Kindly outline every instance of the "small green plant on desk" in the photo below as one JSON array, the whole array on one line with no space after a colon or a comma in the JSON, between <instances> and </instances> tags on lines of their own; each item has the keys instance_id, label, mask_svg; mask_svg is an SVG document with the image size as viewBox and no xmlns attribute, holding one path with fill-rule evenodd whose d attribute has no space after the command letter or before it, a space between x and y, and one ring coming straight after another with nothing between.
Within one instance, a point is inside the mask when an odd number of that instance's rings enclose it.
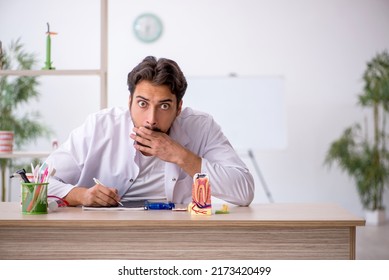
<instances>
[{"instance_id":1,"label":"small green plant on desk","mask_svg":"<svg viewBox=\"0 0 389 280\"><path fill-rule=\"evenodd\" d=\"M387 147L388 135L386 131L387 128L386 119L389 112L389 55L387 51L383 51L375 56L368 64L363 76L364 86L363 92L358 97L360 106L370 109L372 113L370 127L367 122L364 126L358 123L350 127L346 128L340 138L332 142L326 156L325 163L331 166L335 161L342 170L355 180L359 196L364 209L367 210L384 210L383 194L388 182L389 174L389 153Z\"/></svg>"},{"instance_id":2,"label":"small green plant on desk","mask_svg":"<svg viewBox=\"0 0 389 280\"><path fill-rule=\"evenodd\" d=\"M12 131L14 135L14 144L16 148L20 148L31 141L43 136L49 137L51 131L40 122L40 116L38 112L29 112L21 114L20 106L28 104L33 99L38 100L40 94L37 90L38 82L36 76L21 76L11 77L7 75L0 75L0 131ZM19 38L10 44L9 49L0 51L0 70L31 70L36 63L35 55L24 51L24 47ZM12 167L12 159L6 158L2 158L0 153L1 185L1 193L2 201L5 201L6 193L6 169Z\"/></svg>"}]
</instances>

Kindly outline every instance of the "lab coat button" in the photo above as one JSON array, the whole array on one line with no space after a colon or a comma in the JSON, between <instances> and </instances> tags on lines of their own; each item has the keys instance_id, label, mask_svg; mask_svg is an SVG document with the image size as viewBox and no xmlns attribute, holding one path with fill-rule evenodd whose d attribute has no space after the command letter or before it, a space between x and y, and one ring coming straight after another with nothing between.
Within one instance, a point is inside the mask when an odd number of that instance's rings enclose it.
<instances>
[{"instance_id":1,"label":"lab coat button","mask_svg":"<svg viewBox=\"0 0 389 280\"><path fill-rule=\"evenodd\" d=\"M172 178L172 181L175 182L176 180L176 178Z\"/></svg>"},{"instance_id":2,"label":"lab coat button","mask_svg":"<svg viewBox=\"0 0 389 280\"><path fill-rule=\"evenodd\" d=\"M133 179L129 179L129 181L131 184L134 180Z\"/></svg>"}]
</instances>

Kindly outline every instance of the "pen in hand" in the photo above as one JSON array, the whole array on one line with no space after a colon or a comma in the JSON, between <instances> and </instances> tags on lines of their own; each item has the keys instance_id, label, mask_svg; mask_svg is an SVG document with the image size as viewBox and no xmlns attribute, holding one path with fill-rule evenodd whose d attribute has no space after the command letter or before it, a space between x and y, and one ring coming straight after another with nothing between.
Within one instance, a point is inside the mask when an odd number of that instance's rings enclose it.
<instances>
[{"instance_id":1,"label":"pen in hand","mask_svg":"<svg viewBox=\"0 0 389 280\"><path fill-rule=\"evenodd\" d=\"M106 187L105 185L100 182L97 178L93 178L93 179L95 183L103 186ZM120 206L124 206L123 205L120 201L116 200L116 201Z\"/></svg>"}]
</instances>

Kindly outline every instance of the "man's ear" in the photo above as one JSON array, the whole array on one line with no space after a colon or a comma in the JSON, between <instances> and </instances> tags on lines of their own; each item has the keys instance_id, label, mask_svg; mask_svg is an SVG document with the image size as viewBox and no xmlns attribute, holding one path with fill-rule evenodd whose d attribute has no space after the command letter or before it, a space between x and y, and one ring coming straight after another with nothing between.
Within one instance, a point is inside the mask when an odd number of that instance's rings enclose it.
<instances>
[{"instance_id":1,"label":"man's ear","mask_svg":"<svg viewBox=\"0 0 389 280\"><path fill-rule=\"evenodd\" d=\"M181 100L178 106L176 116L178 116L181 112L182 110L183 100Z\"/></svg>"},{"instance_id":2,"label":"man's ear","mask_svg":"<svg viewBox=\"0 0 389 280\"><path fill-rule=\"evenodd\" d=\"M131 108L132 100L132 96L130 93L128 103L128 108L130 109Z\"/></svg>"}]
</instances>

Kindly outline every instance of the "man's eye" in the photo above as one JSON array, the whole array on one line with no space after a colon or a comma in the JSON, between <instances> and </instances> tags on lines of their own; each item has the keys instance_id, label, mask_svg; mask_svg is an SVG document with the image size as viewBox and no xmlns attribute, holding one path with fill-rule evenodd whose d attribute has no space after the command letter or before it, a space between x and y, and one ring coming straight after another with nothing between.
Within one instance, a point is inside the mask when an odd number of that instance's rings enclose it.
<instances>
[{"instance_id":1,"label":"man's eye","mask_svg":"<svg viewBox=\"0 0 389 280\"><path fill-rule=\"evenodd\" d=\"M141 100L142 101L138 101L138 106L142 108L146 107L147 105L147 103L145 101Z\"/></svg>"},{"instance_id":2,"label":"man's eye","mask_svg":"<svg viewBox=\"0 0 389 280\"><path fill-rule=\"evenodd\" d=\"M170 105L165 103L163 104L161 104L161 109L166 110L168 110L170 107Z\"/></svg>"}]
</instances>

